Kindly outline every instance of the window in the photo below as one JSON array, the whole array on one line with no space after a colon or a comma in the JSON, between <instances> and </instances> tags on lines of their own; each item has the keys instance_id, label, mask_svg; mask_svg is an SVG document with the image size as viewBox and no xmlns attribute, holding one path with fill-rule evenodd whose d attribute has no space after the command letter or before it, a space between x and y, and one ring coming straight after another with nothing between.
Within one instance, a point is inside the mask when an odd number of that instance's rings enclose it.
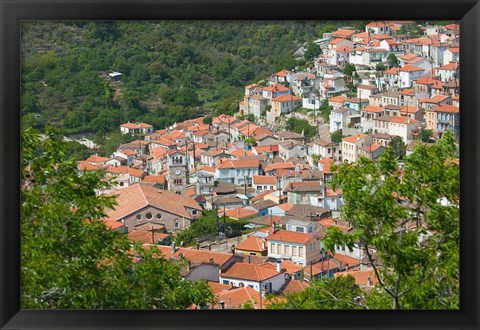
<instances>
[{"instance_id":1,"label":"window","mask_svg":"<svg viewBox=\"0 0 480 330\"><path fill-rule=\"evenodd\" d=\"M192 215L196 215L197 214L197 210L192 210Z\"/></svg>"},{"instance_id":2,"label":"window","mask_svg":"<svg viewBox=\"0 0 480 330\"><path fill-rule=\"evenodd\" d=\"M152 213L148 212L146 215L147 220L148 219L152 219L153 215L152 217Z\"/></svg>"},{"instance_id":3,"label":"window","mask_svg":"<svg viewBox=\"0 0 480 330\"><path fill-rule=\"evenodd\" d=\"M177 185L181 185L183 181L182 179L174 179L174 184Z\"/></svg>"},{"instance_id":4,"label":"window","mask_svg":"<svg viewBox=\"0 0 480 330\"><path fill-rule=\"evenodd\" d=\"M157 219L161 219L162 217L163 216L159 213L157 213L156 216Z\"/></svg>"},{"instance_id":5,"label":"window","mask_svg":"<svg viewBox=\"0 0 480 330\"><path fill-rule=\"evenodd\" d=\"M276 245L275 243L271 243L271 252L272 254L276 254L277 252Z\"/></svg>"},{"instance_id":6,"label":"window","mask_svg":"<svg viewBox=\"0 0 480 330\"><path fill-rule=\"evenodd\" d=\"M179 223L177 220L174 224L175 229L176 228L179 228Z\"/></svg>"},{"instance_id":7,"label":"window","mask_svg":"<svg viewBox=\"0 0 480 330\"><path fill-rule=\"evenodd\" d=\"M124 182L120 182L120 186L123 187L124 186Z\"/></svg>"},{"instance_id":8,"label":"window","mask_svg":"<svg viewBox=\"0 0 480 330\"><path fill-rule=\"evenodd\" d=\"M304 233L304 228L302 227L296 227L296 232L299 232Z\"/></svg>"},{"instance_id":9,"label":"window","mask_svg":"<svg viewBox=\"0 0 480 330\"><path fill-rule=\"evenodd\" d=\"M298 256L297 251L297 246L292 246L292 256Z\"/></svg>"},{"instance_id":10,"label":"window","mask_svg":"<svg viewBox=\"0 0 480 330\"><path fill-rule=\"evenodd\" d=\"M304 257L305 256L304 253L304 247L299 247L299 257Z\"/></svg>"},{"instance_id":11,"label":"window","mask_svg":"<svg viewBox=\"0 0 480 330\"><path fill-rule=\"evenodd\" d=\"M136 217L137 220L141 220L142 218L141 214L137 214Z\"/></svg>"},{"instance_id":12,"label":"window","mask_svg":"<svg viewBox=\"0 0 480 330\"><path fill-rule=\"evenodd\" d=\"M229 285L229 281L227 280L223 280L222 283L228 285Z\"/></svg>"}]
</instances>

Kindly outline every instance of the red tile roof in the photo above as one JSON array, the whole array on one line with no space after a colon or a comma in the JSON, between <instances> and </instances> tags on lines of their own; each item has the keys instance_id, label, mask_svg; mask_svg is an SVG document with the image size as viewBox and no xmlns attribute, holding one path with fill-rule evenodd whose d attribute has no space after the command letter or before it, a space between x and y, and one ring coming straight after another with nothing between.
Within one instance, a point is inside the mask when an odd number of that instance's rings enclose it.
<instances>
[{"instance_id":1,"label":"red tile roof","mask_svg":"<svg viewBox=\"0 0 480 330\"><path fill-rule=\"evenodd\" d=\"M258 215L258 211L244 208L237 208L233 209L227 209L225 212L226 216L230 217L234 219L242 219L250 217L256 215ZM221 214L223 215L223 210Z\"/></svg>"},{"instance_id":2,"label":"red tile roof","mask_svg":"<svg viewBox=\"0 0 480 330\"><path fill-rule=\"evenodd\" d=\"M252 160L226 160L218 164L217 169L222 169L241 168L258 168L260 164L258 160L254 159Z\"/></svg>"},{"instance_id":3,"label":"red tile roof","mask_svg":"<svg viewBox=\"0 0 480 330\"><path fill-rule=\"evenodd\" d=\"M169 259L172 258L179 258L181 254L187 260L207 263L212 261L216 264L222 266L233 258L233 255L229 253L216 252L204 250L199 250L187 248L176 248L176 251L173 253L171 246L151 245L144 245L145 247L150 248L154 247L161 251L164 256Z\"/></svg>"},{"instance_id":4,"label":"red tile roof","mask_svg":"<svg viewBox=\"0 0 480 330\"><path fill-rule=\"evenodd\" d=\"M142 182L156 183L160 184L164 184L166 179L164 175L148 175L143 178Z\"/></svg>"},{"instance_id":5,"label":"red tile roof","mask_svg":"<svg viewBox=\"0 0 480 330\"><path fill-rule=\"evenodd\" d=\"M253 184L276 184L276 177L274 176L253 176Z\"/></svg>"},{"instance_id":6,"label":"red tile roof","mask_svg":"<svg viewBox=\"0 0 480 330\"><path fill-rule=\"evenodd\" d=\"M257 195L252 198L251 198L250 202L254 202L262 199L266 196L275 191L276 190L267 190Z\"/></svg>"},{"instance_id":7,"label":"red tile roof","mask_svg":"<svg viewBox=\"0 0 480 330\"><path fill-rule=\"evenodd\" d=\"M112 209L106 210L106 219L111 220L119 220L145 207L150 206L169 212L188 219L193 219L193 217L190 213L186 211L185 207L187 207L201 211L202 209L199 204L190 198L182 196L172 192L156 188L152 186L144 184L135 184L109 194L117 196L117 205Z\"/></svg>"},{"instance_id":8,"label":"red tile roof","mask_svg":"<svg viewBox=\"0 0 480 330\"><path fill-rule=\"evenodd\" d=\"M149 124L143 123L132 123L128 122L119 126L131 129L150 128L153 128L153 126Z\"/></svg>"},{"instance_id":9,"label":"red tile roof","mask_svg":"<svg viewBox=\"0 0 480 330\"><path fill-rule=\"evenodd\" d=\"M417 84L430 85L433 85L437 83L439 81L429 77L422 77L415 80L416 85Z\"/></svg>"},{"instance_id":10,"label":"red tile roof","mask_svg":"<svg viewBox=\"0 0 480 330\"><path fill-rule=\"evenodd\" d=\"M273 75L280 77L285 77L291 73L290 71L286 70L282 70L278 72Z\"/></svg>"},{"instance_id":11,"label":"red tile roof","mask_svg":"<svg viewBox=\"0 0 480 330\"><path fill-rule=\"evenodd\" d=\"M152 239L152 232L147 230L139 230L135 229L133 230L127 234L127 238L131 241L135 242L139 242L145 244L155 244L159 241L164 239L169 236L169 234L157 232L153 232L153 242Z\"/></svg>"},{"instance_id":12,"label":"red tile roof","mask_svg":"<svg viewBox=\"0 0 480 330\"><path fill-rule=\"evenodd\" d=\"M340 29L336 31L331 33L332 38L333 37L344 38L348 38L355 34L356 32L355 30L345 29Z\"/></svg>"},{"instance_id":13,"label":"red tile roof","mask_svg":"<svg viewBox=\"0 0 480 330\"><path fill-rule=\"evenodd\" d=\"M453 62L449 63L438 68L436 69L439 70L456 70L457 66L458 68L458 63L456 62Z\"/></svg>"},{"instance_id":14,"label":"red tile roof","mask_svg":"<svg viewBox=\"0 0 480 330\"><path fill-rule=\"evenodd\" d=\"M318 238L319 240L319 237L314 235L284 230L279 230L265 238L270 241L276 241L291 242L296 243L305 244L309 242L314 239Z\"/></svg>"},{"instance_id":15,"label":"red tile roof","mask_svg":"<svg viewBox=\"0 0 480 330\"><path fill-rule=\"evenodd\" d=\"M293 206L292 204L288 203L282 203L284 204L280 204L276 206L286 212L290 210Z\"/></svg>"},{"instance_id":16,"label":"red tile roof","mask_svg":"<svg viewBox=\"0 0 480 330\"><path fill-rule=\"evenodd\" d=\"M329 98L328 101L331 102L342 103L342 105L344 101L347 100L347 97L342 95L338 96L337 96Z\"/></svg>"},{"instance_id":17,"label":"red tile roof","mask_svg":"<svg viewBox=\"0 0 480 330\"><path fill-rule=\"evenodd\" d=\"M108 167L106 171L110 173L116 173L118 174L123 173L127 173L131 176L141 178L144 174L144 172L140 170L133 168L125 166L118 166L110 165L112 166Z\"/></svg>"},{"instance_id":18,"label":"red tile roof","mask_svg":"<svg viewBox=\"0 0 480 330\"><path fill-rule=\"evenodd\" d=\"M360 140L361 140L368 136L364 134L358 134L360 135L355 135L343 138L342 137L342 141L351 143L355 143Z\"/></svg>"},{"instance_id":19,"label":"red tile roof","mask_svg":"<svg viewBox=\"0 0 480 330\"><path fill-rule=\"evenodd\" d=\"M295 167L295 165L291 162L279 162L281 163L276 163L267 165L264 170L266 172L268 172L277 169L283 168L294 169Z\"/></svg>"},{"instance_id":20,"label":"red tile roof","mask_svg":"<svg viewBox=\"0 0 480 330\"><path fill-rule=\"evenodd\" d=\"M399 69L394 67L393 67L389 69L385 71L384 70L384 74L387 74L398 75L399 71Z\"/></svg>"},{"instance_id":21,"label":"red tile roof","mask_svg":"<svg viewBox=\"0 0 480 330\"><path fill-rule=\"evenodd\" d=\"M93 155L91 156L84 161L86 161L92 163L103 163L111 159L109 158L107 158L96 155Z\"/></svg>"},{"instance_id":22,"label":"red tile roof","mask_svg":"<svg viewBox=\"0 0 480 330\"><path fill-rule=\"evenodd\" d=\"M276 276L280 274L276 269L264 264L256 265L258 264L252 264L236 262L220 274L221 277L240 279L254 281L258 282L263 281Z\"/></svg>"},{"instance_id":23,"label":"red tile roof","mask_svg":"<svg viewBox=\"0 0 480 330\"><path fill-rule=\"evenodd\" d=\"M255 147L254 148L258 154L266 153L271 152L277 152L279 151L279 147L278 144L276 144L274 145L259 146Z\"/></svg>"},{"instance_id":24,"label":"red tile roof","mask_svg":"<svg viewBox=\"0 0 480 330\"><path fill-rule=\"evenodd\" d=\"M424 69L422 68L411 65L405 65L405 66L399 69L399 71L404 72L409 72L424 71Z\"/></svg>"},{"instance_id":25,"label":"red tile roof","mask_svg":"<svg viewBox=\"0 0 480 330\"><path fill-rule=\"evenodd\" d=\"M107 228L112 230L126 226L120 221L104 221L105 224Z\"/></svg>"},{"instance_id":26,"label":"red tile roof","mask_svg":"<svg viewBox=\"0 0 480 330\"><path fill-rule=\"evenodd\" d=\"M350 267L361 264L360 263L360 260L357 259L343 254L337 253L333 254L329 253L335 260L342 263L342 266L346 266Z\"/></svg>"},{"instance_id":27,"label":"red tile roof","mask_svg":"<svg viewBox=\"0 0 480 330\"><path fill-rule=\"evenodd\" d=\"M284 86L280 84L276 84L274 85L263 88L265 89L262 90L270 92L284 91L288 91L289 89L289 88Z\"/></svg>"},{"instance_id":28,"label":"red tile roof","mask_svg":"<svg viewBox=\"0 0 480 330\"><path fill-rule=\"evenodd\" d=\"M379 106L369 105L364 108L360 110L366 112L380 113L384 113L384 108L383 108Z\"/></svg>"},{"instance_id":29,"label":"red tile roof","mask_svg":"<svg viewBox=\"0 0 480 330\"><path fill-rule=\"evenodd\" d=\"M442 105L444 104L437 106L432 109L433 110L439 112L457 113L459 113L459 107L451 105Z\"/></svg>"},{"instance_id":30,"label":"red tile roof","mask_svg":"<svg viewBox=\"0 0 480 330\"><path fill-rule=\"evenodd\" d=\"M93 171L98 170L102 167L101 166L100 164L93 164L86 161L80 161L79 164L79 170L82 171Z\"/></svg>"},{"instance_id":31,"label":"red tile roof","mask_svg":"<svg viewBox=\"0 0 480 330\"><path fill-rule=\"evenodd\" d=\"M249 236L247 239L237 244L235 248L238 250L242 250L256 252L264 252L267 250L266 245L264 239L261 238L257 236Z\"/></svg>"},{"instance_id":32,"label":"red tile roof","mask_svg":"<svg viewBox=\"0 0 480 330\"><path fill-rule=\"evenodd\" d=\"M336 278L342 276L346 276L350 275L354 277L355 279L355 284L365 286L375 286L378 282L378 280L373 270L367 270L363 271L357 270L353 270L355 271L350 271L338 272L334 274L335 279ZM371 282L369 284L369 278Z\"/></svg>"},{"instance_id":33,"label":"red tile roof","mask_svg":"<svg viewBox=\"0 0 480 330\"><path fill-rule=\"evenodd\" d=\"M309 283L307 282L295 279L288 279L287 281L286 279L286 284L283 288L282 293L283 294L297 293L305 290L309 285Z\"/></svg>"},{"instance_id":34,"label":"red tile roof","mask_svg":"<svg viewBox=\"0 0 480 330\"><path fill-rule=\"evenodd\" d=\"M248 286L245 287L233 288L232 289L223 291L216 295L217 301L225 301L225 309L239 309L245 304L249 304L253 305L255 309L260 309L259 293L252 288ZM262 295L262 309L269 305L269 301ZM217 309L221 308L217 303L213 308Z\"/></svg>"},{"instance_id":35,"label":"red tile roof","mask_svg":"<svg viewBox=\"0 0 480 330\"><path fill-rule=\"evenodd\" d=\"M301 99L301 98L294 95L288 94L284 94L282 95L281 95L272 99L272 102L283 102L296 101L300 101Z\"/></svg>"}]
</instances>

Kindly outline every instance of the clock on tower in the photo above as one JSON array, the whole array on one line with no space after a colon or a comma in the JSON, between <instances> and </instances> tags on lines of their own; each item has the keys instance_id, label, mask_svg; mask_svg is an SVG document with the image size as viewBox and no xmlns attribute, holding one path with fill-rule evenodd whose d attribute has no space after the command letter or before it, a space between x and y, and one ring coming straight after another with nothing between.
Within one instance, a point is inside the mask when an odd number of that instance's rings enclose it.
<instances>
[{"instance_id":1,"label":"clock on tower","mask_svg":"<svg viewBox=\"0 0 480 330\"><path fill-rule=\"evenodd\" d=\"M185 154L177 150L172 150L168 155L168 175L167 179L168 183L168 190L174 192L178 193L183 195L185 191L187 182L186 178L187 168L187 164Z\"/></svg>"}]
</instances>

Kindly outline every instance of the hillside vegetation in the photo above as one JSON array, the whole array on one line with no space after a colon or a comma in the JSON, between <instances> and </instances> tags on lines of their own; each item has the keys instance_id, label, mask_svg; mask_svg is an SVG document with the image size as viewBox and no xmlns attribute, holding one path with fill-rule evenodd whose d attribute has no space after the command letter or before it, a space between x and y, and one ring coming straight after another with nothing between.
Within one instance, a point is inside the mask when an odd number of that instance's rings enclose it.
<instances>
[{"instance_id":1,"label":"hillside vegetation","mask_svg":"<svg viewBox=\"0 0 480 330\"><path fill-rule=\"evenodd\" d=\"M113 22L27 22L22 24L22 125L42 130L48 124L64 134L91 132L104 135L117 129L119 124L129 121L143 121L154 125L155 129L161 129L173 123L206 114L234 112L243 93L243 85L264 79L276 71L304 65L304 61L295 61L293 54L299 47L341 26L342 22L273 22L251 21L186 21L136 22L117 21ZM108 81L106 74L115 70L123 74L119 82Z\"/></svg>"}]
</instances>

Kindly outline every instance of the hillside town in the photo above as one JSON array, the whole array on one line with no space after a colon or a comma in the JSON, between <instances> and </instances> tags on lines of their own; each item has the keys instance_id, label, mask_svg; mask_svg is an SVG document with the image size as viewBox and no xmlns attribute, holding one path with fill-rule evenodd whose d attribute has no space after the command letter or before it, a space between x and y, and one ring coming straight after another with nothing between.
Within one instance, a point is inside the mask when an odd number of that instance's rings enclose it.
<instances>
[{"instance_id":1,"label":"hillside town","mask_svg":"<svg viewBox=\"0 0 480 330\"><path fill-rule=\"evenodd\" d=\"M78 162L78 172L101 171L105 179L114 182L113 187L97 193L117 197L117 207L106 211L105 223L109 229L123 233L132 241L160 250L167 259L188 261L181 268L182 277L188 280L207 280L218 302L209 309L239 309L247 304L256 309L265 309L269 303L268 294L283 295L304 290L315 280L351 275L362 289L369 291L379 283L371 263L376 262L374 249L367 255L358 241L351 250L346 246L336 246L334 251L328 250L323 243L328 228L334 227L345 233L355 229L350 222L342 216L342 207L345 203L341 190L332 188L329 183L336 174L334 165L355 163L362 157L376 161L389 146L400 150L400 158L409 155L418 144L434 144L448 130L458 142L460 129L459 28L457 24L420 26L421 37L413 37L402 27L416 22L408 21L371 21L362 32L346 26L313 41L320 51L306 69L285 68L260 82L245 86L243 99L238 100L238 113L231 115L205 116L181 122L160 130L145 122L126 122L118 127L122 134L134 136L134 141L119 146L109 157L94 155ZM176 237L202 218L205 211L214 212L217 223L217 234L197 238L193 244L178 241ZM289 129L287 123L292 118L302 120L315 129L312 135ZM225 218L246 223L240 232L226 225ZM301 47L294 55L302 57L308 49ZM416 223L409 223L399 231L413 229Z\"/></svg>"}]
</instances>

